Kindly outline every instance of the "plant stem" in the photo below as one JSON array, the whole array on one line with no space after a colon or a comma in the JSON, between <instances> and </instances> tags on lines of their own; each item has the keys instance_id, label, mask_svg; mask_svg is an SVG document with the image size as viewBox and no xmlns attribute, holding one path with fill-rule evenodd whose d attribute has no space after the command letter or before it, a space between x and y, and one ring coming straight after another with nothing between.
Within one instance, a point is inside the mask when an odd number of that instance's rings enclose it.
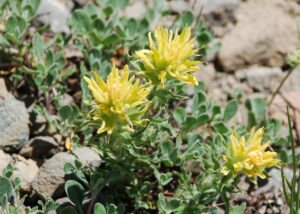
<instances>
[{"instance_id":1,"label":"plant stem","mask_svg":"<svg viewBox=\"0 0 300 214\"><path fill-rule=\"evenodd\" d=\"M273 94L271 99L268 104L268 107L270 107L274 99L279 92L285 82L288 78L293 72L295 69L295 67L290 67L292 68L288 69L286 76L283 78L276 90Z\"/></svg>"},{"instance_id":2,"label":"plant stem","mask_svg":"<svg viewBox=\"0 0 300 214\"><path fill-rule=\"evenodd\" d=\"M290 206L291 213L294 213L294 207L293 209L294 203L294 199L295 194L296 182L297 174L296 176L297 170L297 164L295 150L294 138L293 135L291 121L289 111L289 106L287 105L288 122L289 128L289 137L291 145L292 152L293 170L292 186L291 193L291 208ZM296 198L296 207L299 203L297 196Z\"/></svg>"},{"instance_id":3,"label":"plant stem","mask_svg":"<svg viewBox=\"0 0 300 214\"><path fill-rule=\"evenodd\" d=\"M92 196L92 198L89 205L88 209L87 214L91 214L94 203L96 199L96 196Z\"/></svg>"}]
</instances>

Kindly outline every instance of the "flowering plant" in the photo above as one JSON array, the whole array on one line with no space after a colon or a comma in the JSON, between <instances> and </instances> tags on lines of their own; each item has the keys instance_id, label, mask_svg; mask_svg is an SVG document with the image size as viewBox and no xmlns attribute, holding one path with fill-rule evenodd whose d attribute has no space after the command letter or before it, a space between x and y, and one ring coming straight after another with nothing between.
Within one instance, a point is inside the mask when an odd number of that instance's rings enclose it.
<instances>
[{"instance_id":1,"label":"flowering plant","mask_svg":"<svg viewBox=\"0 0 300 214\"><path fill-rule=\"evenodd\" d=\"M266 168L270 167L277 166L280 160L276 159L277 154L276 152L264 151L270 146L270 142L261 145L264 132L263 128L258 129L254 134L254 127L246 143L245 136L242 136L240 140L239 140L236 132L230 136L231 142L226 156L223 157L226 163L222 167L222 171L226 176L230 171L235 178L239 172L246 174L255 184L256 182L255 175L258 175L262 179L266 178L265 174L262 172L262 168Z\"/></svg>"},{"instance_id":2,"label":"flowering plant","mask_svg":"<svg viewBox=\"0 0 300 214\"><path fill-rule=\"evenodd\" d=\"M191 27L185 27L180 35L178 28L173 36L172 30L161 28L157 28L154 33L154 36L156 40L156 45L152 38L151 33L148 34L149 40L149 46L150 50L144 49L136 52L136 55L144 62L146 67L145 71L142 71L141 74L143 75L155 85L163 86L166 80L172 79L176 79L183 82L187 84L198 85L196 78L192 75L188 73L199 69L196 65L200 63L200 61L192 61L187 58L195 55L198 50L195 47L193 43L196 38L191 38Z\"/></svg>"},{"instance_id":3,"label":"flowering plant","mask_svg":"<svg viewBox=\"0 0 300 214\"><path fill-rule=\"evenodd\" d=\"M91 120L100 121L102 125L98 130L99 134L106 131L110 135L114 130L123 129L133 131L133 125L145 126L148 119L137 120L139 116L146 112L150 104L147 100L147 96L150 91L149 85L139 86L139 80L138 78L134 84L134 75L129 80L129 69L126 64L120 75L117 68L113 67L112 72L108 76L106 84L97 73L94 74L96 81L92 78L84 77L84 78L88 84L88 86L97 102L87 102L90 106L91 104L93 108L90 114ZM139 110L141 105L144 105L143 109Z\"/></svg>"}]
</instances>

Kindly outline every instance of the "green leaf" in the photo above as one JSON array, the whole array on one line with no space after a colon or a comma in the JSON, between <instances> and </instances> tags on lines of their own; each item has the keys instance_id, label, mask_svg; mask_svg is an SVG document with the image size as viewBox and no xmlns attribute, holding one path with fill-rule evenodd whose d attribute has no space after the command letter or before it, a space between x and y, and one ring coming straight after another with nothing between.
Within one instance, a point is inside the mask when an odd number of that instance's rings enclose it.
<instances>
[{"instance_id":1,"label":"green leaf","mask_svg":"<svg viewBox=\"0 0 300 214\"><path fill-rule=\"evenodd\" d=\"M103 32L105 28L105 23L99 18L98 18L94 20L93 23L94 29L99 33L103 33Z\"/></svg>"},{"instance_id":2,"label":"green leaf","mask_svg":"<svg viewBox=\"0 0 300 214\"><path fill-rule=\"evenodd\" d=\"M245 104L247 109L248 109L248 112L253 112L253 113L255 117L256 122L260 122L265 120L266 118L267 120L267 107L264 99L262 98L256 98L254 99L247 99Z\"/></svg>"},{"instance_id":3,"label":"green leaf","mask_svg":"<svg viewBox=\"0 0 300 214\"><path fill-rule=\"evenodd\" d=\"M74 165L68 162L64 164L64 171L66 174L70 174L74 172L73 171L75 170L75 167L73 166Z\"/></svg>"},{"instance_id":4,"label":"green leaf","mask_svg":"<svg viewBox=\"0 0 300 214\"><path fill-rule=\"evenodd\" d=\"M186 118L187 114L184 108L182 107L177 108L174 112L173 115L173 116L178 123L180 124L184 122Z\"/></svg>"},{"instance_id":5,"label":"green leaf","mask_svg":"<svg viewBox=\"0 0 300 214\"><path fill-rule=\"evenodd\" d=\"M105 8L104 7L103 11L108 18L114 11L113 7L109 6Z\"/></svg>"},{"instance_id":6,"label":"green leaf","mask_svg":"<svg viewBox=\"0 0 300 214\"><path fill-rule=\"evenodd\" d=\"M4 195L7 195L7 198L10 198L12 195L13 191L13 187L11 182L8 178L4 177L0 178L0 201L2 202Z\"/></svg>"},{"instance_id":7,"label":"green leaf","mask_svg":"<svg viewBox=\"0 0 300 214\"><path fill-rule=\"evenodd\" d=\"M172 175L173 174L169 172L165 173L159 173L155 168L154 173L154 174L156 178L160 184L161 185L163 186L167 184L173 180Z\"/></svg>"},{"instance_id":8,"label":"green leaf","mask_svg":"<svg viewBox=\"0 0 300 214\"><path fill-rule=\"evenodd\" d=\"M69 207L65 207L60 213L61 214L78 214L75 208L76 207L71 206L67 206Z\"/></svg>"},{"instance_id":9,"label":"green leaf","mask_svg":"<svg viewBox=\"0 0 300 214\"><path fill-rule=\"evenodd\" d=\"M103 43L104 46L106 46L110 45L119 41L119 37L118 35L114 33L115 34L112 34L104 39L102 43Z\"/></svg>"},{"instance_id":10,"label":"green leaf","mask_svg":"<svg viewBox=\"0 0 300 214\"><path fill-rule=\"evenodd\" d=\"M223 122L217 122L219 123L215 123L213 126L214 130L219 133L222 134L224 134L228 132L228 128L226 126Z\"/></svg>"},{"instance_id":11,"label":"green leaf","mask_svg":"<svg viewBox=\"0 0 300 214\"><path fill-rule=\"evenodd\" d=\"M90 32L93 28L92 19L88 16L89 15L82 10L78 9L72 13L72 17L71 19L72 25L75 29L76 32L80 34L86 34Z\"/></svg>"},{"instance_id":12,"label":"green leaf","mask_svg":"<svg viewBox=\"0 0 300 214\"><path fill-rule=\"evenodd\" d=\"M10 162L3 170L2 172L4 177L9 178L7 179L11 178L11 177L13 174L14 168L12 164Z\"/></svg>"},{"instance_id":13,"label":"green leaf","mask_svg":"<svg viewBox=\"0 0 300 214\"><path fill-rule=\"evenodd\" d=\"M76 66L74 65L70 67L65 70L59 74L59 77L63 80L67 79L69 76L73 75L76 71Z\"/></svg>"},{"instance_id":14,"label":"green leaf","mask_svg":"<svg viewBox=\"0 0 300 214\"><path fill-rule=\"evenodd\" d=\"M192 13L193 12L188 11L183 13L182 13L178 19L176 21L173 28L174 32L176 29L176 28L180 28L182 29L186 26L191 26L192 22L193 24L194 17Z\"/></svg>"},{"instance_id":15,"label":"green leaf","mask_svg":"<svg viewBox=\"0 0 300 214\"><path fill-rule=\"evenodd\" d=\"M52 69L48 71L46 79L47 81L48 86L49 86L53 85L56 80L57 80L58 76L58 70L56 69Z\"/></svg>"},{"instance_id":16,"label":"green leaf","mask_svg":"<svg viewBox=\"0 0 300 214\"><path fill-rule=\"evenodd\" d=\"M33 46L33 50L35 55L38 56L39 60L43 60L44 56L44 42L42 38L39 33L35 33L35 36L34 34L32 42Z\"/></svg>"},{"instance_id":17,"label":"green leaf","mask_svg":"<svg viewBox=\"0 0 300 214\"><path fill-rule=\"evenodd\" d=\"M284 163L288 163L289 159L289 157L288 152L286 148L282 148L279 153L280 158Z\"/></svg>"},{"instance_id":18,"label":"green leaf","mask_svg":"<svg viewBox=\"0 0 300 214\"><path fill-rule=\"evenodd\" d=\"M228 102L225 108L224 113L224 122L227 122L235 116L238 110L238 104L236 100L232 100Z\"/></svg>"},{"instance_id":19,"label":"green leaf","mask_svg":"<svg viewBox=\"0 0 300 214\"><path fill-rule=\"evenodd\" d=\"M66 120L72 117L72 112L73 110L71 105L64 105L66 106L62 106L61 109L60 107L58 112L59 114L63 120Z\"/></svg>"},{"instance_id":20,"label":"green leaf","mask_svg":"<svg viewBox=\"0 0 300 214\"><path fill-rule=\"evenodd\" d=\"M0 35L0 45L3 46L9 46L10 44L8 40L2 35Z\"/></svg>"},{"instance_id":21,"label":"green leaf","mask_svg":"<svg viewBox=\"0 0 300 214\"><path fill-rule=\"evenodd\" d=\"M180 205L180 201L179 200L174 198L175 199L171 199L167 201L167 208L172 211L176 210Z\"/></svg>"},{"instance_id":22,"label":"green leaf","mask_svg":"<svg viewBox=\"0 0 300 214\"><path fill-rule=\"evenodd\" d=\"M121 203L119 204L118 205L116 210L117 214L124 214L125 212L125 206Z\"/></svg>"},{"instance_id":23,"label":"green leaf","mask_svg":"<svg viewBox=\"0 0 300 214\"><path fill-rule=\"evenodd\" d=\"M251 128L256 126L257 125L257 121L254 113L252 112L248 112L248 125L247 123L248 128Z\"/></svg>"},{"instance_id":24,"label":"green leaf","mask_svg":"<svg viewBox=\"0 0 300 214\"><path fill-rule=\"evenodd\" d=\"M98 203L96 203L94 207L94 214L106 214L106 212L105 208L102 204Z\"/></svg>"},{"instance_id":25,"label":"green leaf","mask_svg":"<svg viewBox=\"0 0 300 214\"><path fill-rule=\"evenodd\" d=\"M17 39L21 38L27 28L27 25L25 20L21 17L16 16L12 16L7 20L6 24L7 32L13 35Z\"/></svg>"},{"instance_id":26,"label":"green leaf","mask_svg":"<svg viewBox=\"0 0 300 214\"><path fill-rule=\"evenodd\" d=\"M207 213L204 214L217 214L221 211L220 210L219 208L214 206L215 207L211 207L207 212Z\"/></svg>"},{"instance_id":27,"label":"green leaf","mask_svg":"<svg viewBox=\"0 0 300 214\"><path fill-rule=\"evenodd\" d=\"M246 208L246 204L244 203L243 203L241 205L233 207L230 209L230 214L244 214L244 212Z\"/></svg>"},{"instance_id":28,"label":"green leaf","mask_svg":"<svg viewBox=\"0 0 300 214\"><path fill-rule=\"evenodd\" d=\"M76 181L72 180L68 180L65 185L65 191L70 200L80 209L82 209L82 204L84 197L84 189L82 185Z\"/></svg>"}]
</instances>

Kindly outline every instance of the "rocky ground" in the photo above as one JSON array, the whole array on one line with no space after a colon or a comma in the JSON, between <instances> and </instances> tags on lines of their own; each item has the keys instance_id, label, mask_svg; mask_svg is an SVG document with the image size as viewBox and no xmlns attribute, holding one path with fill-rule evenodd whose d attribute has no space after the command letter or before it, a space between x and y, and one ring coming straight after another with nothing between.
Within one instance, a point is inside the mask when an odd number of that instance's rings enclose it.
<instances>
[{"instance_id":1,"label":"rocky ground","mask_svg":"<svg viewBox=\"0 0 300 214\"><path fill-rule=\"evenodd\" d=\"M287 66L287 53L293 51L298 47L297 20L300 14L300 3L294 0L187 0L166 1L165 7L177 13L191 10L195 17L204 16L207 25L216 32L216 37L212 43L221 42L222 46L218 53L209 53L206 59L207 63L201 65L200 70L196 72L197 79L205 82L208 95L222 104L233 96L234 89L237 88L243 92L244 96L241 102L250 97L263 97L268 100L286 74ZM7 91L4 81L0 78L0 172L11 161L16 168L14 176L22 177L22 191L29 194L31 200L42 199L51 196L62 203L66 203L63 193L64 176L63 169L64 162L73 162L74 157L65 150L62 137L58 135L52 136L46 128L45 119L33 113L33 103L29 97L16 97L11 93ZM248 206L247 213L251 213L255 210L260 213L272 213L270 203L276 213L286 213L287 209L282 195L280 173L279 169L272 169L270 173L273 177L266 183L262 181L255 187L243 178L240 183L240 188L249 194L239 193L233 196L232 200L236 203L246 202ZM269 109L270 116L283 120L286 124L285 102L288 102L292 109L292 117L294 121L296 136L300 136L300 69L297 69L287 81ZM42 22L51 22L52 32L69 32L65 20L71 16L71 12L74 7L85 4L89 0L43 0L39 12L43 15L38 19ZM137 18L142 17L146 8L154 2L145 0L132 0L131 5L124 11L125 15ZM98 166L101 162L95 151L84 147L75 151L86 164L91 163ZM167 15L160 23L166 26L171 26L177 15ZM245 110L240 107L239 118L240 122L245 122L246 118ZM67 95L62 102L68 103L74 102L74 98ZM69 54L77 55L76 50L70 50ZM287 177L292 173L287 168ZM299 148L299 138L297 140Z\"/></svg>"}]
</instances>

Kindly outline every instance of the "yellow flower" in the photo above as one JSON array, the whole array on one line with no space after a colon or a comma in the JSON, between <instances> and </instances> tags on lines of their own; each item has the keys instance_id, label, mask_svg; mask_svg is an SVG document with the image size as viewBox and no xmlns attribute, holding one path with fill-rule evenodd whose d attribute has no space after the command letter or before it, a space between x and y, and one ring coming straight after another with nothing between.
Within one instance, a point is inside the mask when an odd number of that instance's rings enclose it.
<instances>
[{"instance_id":1,"label":"yellow flower","mask_svg":"<svg viewBox=\"0 0 300 214\"><path fill-rule=\"evenodd\" d=\"M171 79L176 79L185 83L190 84L197 85L198 83L196 79L193 75L189 74L190 71L195 71L199 69L196 65L201 61L191 61L187 59L194 55L198 50L194 48L193 42L196 38L191 38L191 28L186 26L179 36L177 28L174 36L172 31L167 29L161 28L157 28L154 33L157 45L153 42L150 31L148 35L149 39L149 43L150 50L144 49L135 53L144 62L147 70L141 73L154 84L152 85L158 85L161 87L163 86L165 81Z\"/></svg>"},{"instance_id":2,"label":"yellow flower","mask_svg":"<svg viewBox=\"0 0 300 214\"><path fill-rule=\"evenodd\" d=\"M255 174L264 179L266 177L263 173L261 169L276 166L281 160L276 159L277 153L275 152L265 151L269 145L269 142L262 145L262 139L264 132L263 128L258 129L254 134L254 127L251 132L250 136L247 143L244 136L241 137L240 142L236 132L230 136L231 142L230 147L227 152L227 156L224 156L225 163L222 167L222 173L226 175L230 172L232 172L234 177L240 172L245 174L256 184Z\"/></svg>"},{"instance_id":3,"label":"yellow flower","mask_svg":"<svg viewBox=\"0 0 300 214\"><path fill-rule=\"evenodd\" d=\"M106 83L95 73L96 82L93 78L83 77L88 84L88 86L97 102L86 102L94 107L90 114L94 121L103 123L97 132L100 133L107 131L109 135L115 130L125 129L133 132L133 125L138 125L142 126L146 125L147 119L139 119L139 116L146 112L150 104L146 98L150 91L148 84L139 87L139 78L134 82L135 77L133 75L129 80L129 69L127 64L120 73L117 68L113 67L111 72L108 76Z\"/></svg>"}]
</instances>

